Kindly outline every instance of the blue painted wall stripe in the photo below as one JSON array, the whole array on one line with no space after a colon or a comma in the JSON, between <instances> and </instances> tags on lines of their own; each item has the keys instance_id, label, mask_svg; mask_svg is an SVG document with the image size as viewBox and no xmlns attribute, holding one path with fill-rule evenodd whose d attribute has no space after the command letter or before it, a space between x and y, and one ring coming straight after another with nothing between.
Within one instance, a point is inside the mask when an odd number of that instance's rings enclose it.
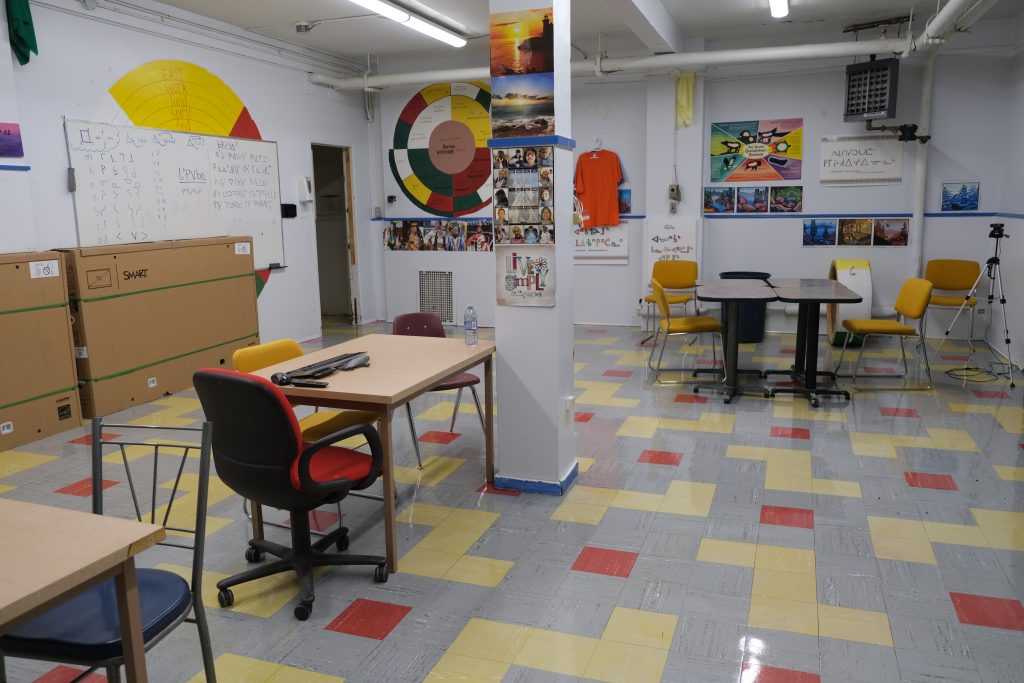
<instances>
[{"instance_id":1,"label":"blue painted wall stripe","mask_svg":"<svg viewBox=\"0 0 1024 683\"><path fill-rule=\"evenodd\" d=\"M28 171L32 168L30 166L18 165L0 165L0 170L13 171Z\"/></svg>"},{"instance_id":2,"label":"blue painted wall stripe","mask_svg":"<svg viewBox=\"0 0 1024 683\"><path fill-rule=\"evenodd\" d=\"M557 135L545 135L543 136L503 138L493 138L488 140L488 147L493 148L527 147L529 146L552 145L566 149L575 149L576 145L576 140Z\"/></svg>"}]
</instances>

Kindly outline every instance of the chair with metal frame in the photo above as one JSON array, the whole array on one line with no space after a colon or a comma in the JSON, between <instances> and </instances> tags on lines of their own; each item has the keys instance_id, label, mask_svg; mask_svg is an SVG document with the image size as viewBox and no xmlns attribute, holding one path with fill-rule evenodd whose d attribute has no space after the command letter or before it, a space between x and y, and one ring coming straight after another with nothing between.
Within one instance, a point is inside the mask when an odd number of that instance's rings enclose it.
<instances>
[{"instance_id":1,"label":"chair with metal frame","mask_svg":"<svg viewBox=\"0 0 1024 683\"><path fill-rule=\"evenodd\" d=\"M924 279L931 281L935 290L941 290L947 292L965 292L965 294L942 294L932 293L929 303L929 309L934 308L959 309L963 307L969 308L969 318L968 345L974 352L974 328L977 300L973 295L973 290L981 274L981 265L977 261L953 259L933 259L926 262Z\"/></svg>"},{"instance_id":2,"label":"chair with metal frame","mask_svg":"<svg viewBox=\"0 0 1024 683\"><path fill-rule=\"evenodd\" d=\"M928 279L912 278L905 281L893 306L897 314L897 320L879 319L848 319L843 321L842 325L850 334L846 335L841 355L836 368L836 376L851 377L854 390L887 391L924 391L932 389L933 384L924 333L924 318L931 296L933 285ZM857 374L869 336L896 336L899 340L903 363L903 372L889 377L896 378L905 378L909 371L904 341L904 337L917 336L928 381L927 386L899 387L858 387L855 380L869 376ZM854 335L862 336L862 344L851 375L839 375L849 340ZM913 320L919 321L916 329L902 321Z\"/></svg>"},{"instance_id":3,"label":"chair with metal frame","mask_svg":"<svg viewBox=\"0 0 1024 683\"><path fill-rule=\"evenodd\" d=\"M659 379L660 373L669 371L692 372L694 376L705 373L722 374L723 370L718 368L714 334L721 335L723 329L720 320L710 316L671 317L670 308L664 288L658 280L651 280L653 293L661 315L658 328L654 336L655 341L648 358L648 369L655 372L655 382L662 384L677 384L683 382L663 382ZM707 369L689 368L683 366L664 369L661 365L664 352L670 337L678 335L698 335L704 333L712 333L712 368ZM658 337L663 334L664 338L659 352L657 366L652 364L654 353L658 346ZM685 365L685 359L688 352L684 352L682 361Z\"/></svg>"},{"instance_id":4,"label":"chair with metal frame","mask_svg":"<svg viewBox=\"0 0 1024 683\"><path fill-rule=\"evenodd\" d=\"M104 424L102 418L92 418L92 512L103 515L105 488L102 484L103 449L117 448L124 466L133 514L141 522L146 515L150 523L161 524L173 534L193 536L191 545L166 539L160 545L191 550L193 556L189 581L168 570L140 568L136 571L143 635L147 652L183 621L196 624L206 681L216 683L214 657L201 593L212 438L212 426L206 422L199 428ZM112 577L83 591L0 637L0 681L5 680L3 662L4 656L66 663L88 667L75 681L83 680L98 668L104 668L109 682L120 682L120 667L123 663L123 647L115 587ZM158 439L140 440L126 439L107 433L111 440L103 441L106 428L116 429L119 434L127 430L142 430L198 433L202 436L199 444L183 445L179 442L161 443ZM173 482L169 489L158 483L158 464L161 458L181 453ZM198 451L198 471L195 491L178 497L191 451ZM152 475L132 476L150 460L143 457L129 458L126 447L152 449ZM144 513L139 499L146 486L151 487L148 513ZM194 501L194 507L183 509L172 505ZM158 507L158 493L163 493L167 503ZM123 485L114 490L124 491Z\"/></svg>"},{"instance_id":5,"label":"chair with metal frame","mask_svg":"<svg viewBox=\"0 0 1024 683\"><path fill-rule=\"evenodd\" d=\"M393 335L434 337L443 338L447 336L440 318L432 313L424 311L397 315L393 321ZM476 387L480 382L480 378L471 373L460 373L433 387L430 392L457 390L456 399L449 431L453 432L456 418L458 414L463 388L470 388L482 429L486 434L486 427ZM419 468L423 468L417 435L411 410L411 402L406 402L405 406L417 461Z\"/></svg>"},{"instance_id":6,"label":"chair with metal frame","mask_svg":"<svg viewBox=\"0 0 1024 683\"><path fill-rule=\"evenodd\" d=\"M666 300L669 306L678 305L684 305L691 301L695 301L692 291L696 286L698 275L698 265L696 261L686 260L663 260L655 262L652 268L651 281L657 280L665 290L691 290L691 293L677 294L666 294ZM659 310L656 296L653 292L645 296L643 300L647 307L647 314L643 331L649 334L640 342L641 346L658 334L658 325L652 314L655 310ZM695 302L695 314L699 316L699 311Z\"/></svg>"}]
</instances>

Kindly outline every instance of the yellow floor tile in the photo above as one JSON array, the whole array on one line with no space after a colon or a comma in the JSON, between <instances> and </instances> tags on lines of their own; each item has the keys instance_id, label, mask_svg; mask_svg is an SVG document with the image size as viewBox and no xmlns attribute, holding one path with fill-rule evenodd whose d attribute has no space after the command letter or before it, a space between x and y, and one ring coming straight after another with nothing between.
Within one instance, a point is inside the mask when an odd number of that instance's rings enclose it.
<instances>
[{"instance_id":1,"label":"yellow floor tile","mask_svg":"<svg viewBox=\"0 0 1024 683\"><path fill-rule=\"evenodd\" d=\"M586 363L578 362L577 362L573 364L574 370L573 369L574 374L578 373L579 371L585 367L586 367Z\"/></svg>"},{"instance_id":2,"label":"yellow floor tile","mask_svg":"<svg viewBox=\"0 0 1024 683\"><path fill-rule=\"evenodd\" d=\"M750 603L748 618L748 624L753 627L770 629L816 636L818 635L817 606L810 603L774 598L758 595L752 595Z\"/></svg>"},{"instance_id":3,"label":"yellow floor tile","mask_svg":"<svg viewBox=\"0 0 1024 683\"><path fill-rule=\"evenodd\" d=\"M414 467L394 466L394 479L399 483L411 485L436 486L456 469L466 462L461 459L432 455L423 459L423 470Z\"/></svg>"},{"instance_id":4,"label":"yellow floor tile","mask_svg":"<svg viewBox=\"0 0 1024 683\"><path fill-rule=\"evenodd\" d=\"M345 679L343 678L307 670L296 667L281 665L278 669L265 683L344 683ZM222 680L218 677L218 681Z\"/></svg>"},{"instance_id":5,"label":"yellow floor tile","mask_svg":"<svg viewBox=\"0 0 1024 683\"><path fill-rule=\"evenodd\" d=\"M608 509L608 506L594 505L566 500L552 513L551 519L558 521L562 521L583 524L596 525L600 523Z\"/></svg>"},{"instance_id":6,"label":"yellow floor tile","mask_svg":"<svg viewBox=\"0 0 1024 683\"><path fill-rule=\"evenodd\" d=\"M850 481L832 480L814 478L811 480L812 490L812 494L831 495L855 498L862 498L862 492L859 482Z\"/></svg>"},{"instance_id":7,"label":"yellow floor tile","mask_svg":"<svg viewBox=\"0 0 1024 683\"><path fill-rule=\"evenodd\" d=\"M576 380L575 387L583 390L575 399L577 405L590 405L629 408L636 408L639 404L639 399L616 398L614 394L622 387L622 383L601 381L588 381Z\"/></svg>"},{"instance_id":8,"label":"yellow floor tile","mask_svg":"<svg viewBox=\"0 0 1024 683\"><path fill-rule=\"evenodd\" d=\"M765 488L772 490L803 493L813 493L813 481L809 476L795 475L790 475L784 474L776 470L769 464L765 477Z\"/></svg>"},{"instance_id":9,"label":"yellow floor tile","mask_svg":"<svg viewBox=\"0 0 1024 683\"><path fill-rule=\"evenodd\" d=\"M456 509L449 507L415 502L409 505L396 515L396 522L417 524L429 526L438 526Z\"/></svg>"},{"instance_id":10,"label":"yellow floor tile","mask_svg":"<svg viewBox=\"0 0 1024 683\"><path fill-rule=\"evenodd\" d=\"M617 508L653 512L658 511L662 503L663 499L663 495L625 490L620 490L616 495L611 506Z\"/></svg>"},{"instance_id":11,"label":"yellow floor tile","mask_svg":"<svg viewBox=\"0 0 1024 683\"><path fill-rule=\"evenodd\" d=\"M976 547L990 547L980 527L966 525L930 522L922 522L930 542L971 546Z\"/></svg>"},{"instance_id":12,"label":"yellow floor tile","mask_svg":"<svg viewBox=\"0 0 1024 683\"><path fill-rule=\"evenodd\" d=\"M588 665L598 644L598 639L539 629L533 629L513 663L522 666L565 675L580 677L586 674Z\"/></svg>"},{"instance_id":13,"label":"yellow floor tile","mask_svg":"<svg viewBox=\"0 0 1024 683\"><path fill-rule=\"evenodd\" d=\"M753 568L755 564L757 545L752 543L747 543L706 538L701 538L696 558L699 561Z\"/></svg>"},{"instance_id":14,"label":"yellow floor tile","mask_svg":"<svg viewBox=\"0 0 1024 683\"><path fill-rule=\"evenodd\" d=\"M790 572L806 574L814 576L815 572L815 558L814 551L801 549L757 544L756 548L755 569L766 569L784 572Z\"/></svg>"},{"instance_id":15,"label":"yellow floor tile","mask_svg":"<svg viewBox=\"0 0 1024 683\"><path fill-rule=\"evenodd\" d=\"M991 548L1002 550L1012 550L1024 552L1024 530L1016 529L1004 529L992 527L982 527L981 530Z\"/></svg>"},{"instance_id":16,"label":"yellow floor tile","mask_svg":"<svg viewBox=\"0 0 1024 683\"><path fill-rule=\"evenodd\" d=\"M480 510L460 509L456 509L440 523L440 527L465 531L473 531L481 534L491 527L499 516L499 513Z\"/></svg>"},{"instance_id":17,"label":"yellow floor tile","mask_svg":"<svg viewBox=\"0 0 1024 683\"><path fill-rule=\"evenodd\" d=\"M566 499L572 502L594 505L610 506L618 493L616 489L592 487L581 485L577 485L571 489Z\"/></svg>"},{"instance_id":18,"label":"yellow floor tile","mask_svg":"<svg viewBox=\"0 0 1024 683\"><path fill-rule=\"evenodd\" d=\"M595 458L581 457L577 457L578 465L580 473L585 473L589 471L595 462Z\"/></svg>"},{"instance_id":19,"label":"yellow floor tile","mask_svg":"<svg viewBox=\"0 0 1024 683\"><path fill-rule=\"evenodd\" d=\"M665 496L658 511L663 513L704 517L708 517L712 503L711 499L701 498L693 498L670 496Z\"/></svg>"},{"instance_id":20,"label":"yellow floor tile","mask_svg":"<svg viewBox=\"0 0 1024 683\"><path fill-rule=\"evenodd\" d=\"M867 519L872 537L877 536L908 539L926 540L928 536L922 522L914 520L868 516Z\"/></svg>"},{"instance_id":21,"label":"yellow floor tile","mask_svg":"<svg viewBox=\"0 0 1024 683\"><path fill-rule=\"evenodd\" d=\"M770 461L782 458L797 459L810 457L810 452L805 450L751 446L740 444L729 444L726 450L726 457L735 458Z\"/></svg>"},{"instance_id":22,"label":"yellow floor tile","mask_svg":"<svg viewBox=\"0 0 1024 683\"><path fill-rule=\"evenodd\" d=\"M980 508L970 508L971 512L980 526L985 527L1014 530L1024 530L1024 512L1017 512Z\"/></svg>"},{"instance_id":23,"label":"yellow floor tile","mask_svg":"<svg viewBox=\"0 0 1024 683\"><path fill-rule=\"evenodd\" d=\"M604 681L610 683L657 683L661 682L668 655L668 651L613 641L602 640L597 646L583 677L589 680Z\"/></svg>"},{"instance_id":24,"label":"yellow floor tile","mask_svg":"<svg viewBox=\"0 0 1024 683\"><path fill-rule=\"evenodd\" d=\"M774 401L773 412L773 417L777 419L788 420L822 421L832 423L842 423L848 421L845 413L840 410L830 410L822 408L811 408L806 400L802 397L795 397L790 400L781 400L778 395Z\"/></svg>"},{"instance_id":25,"label":"yellow floor tile","mask_svg":"<svg viewBox=\"0 0 1024 683\"><path fill-rule=\"evenodd\" d=\"M16 487L4 484L0 484L0 494L3 494L15 489Z\"/></svg>"},{"instance_id":26,"label":"yellow floor tile","mask_svg":"<svg viewBox=\"0 0 1024 683\"><path fill-rule=\"evenodd\" d=\"M494 588L502 582L514 565L512 561L501 560L469 555L462 555L442 577L446 580Z\"/></svg>"},{"instance_id":27,"label":"yellow floor tile","mask_svg":"<svg viewBox=\"0 0 1024 683\"><path fill-rule=\"evenodd\" d=\"M25 451L10 450L0 454L0 478L8 476L33 468L42 464L57 460L56 456L33 453Z\"/></svg>"},{"instance_id":28,"label":"yellow floor tile","mask_svg":"<svg viewBox=\"0 0 1024 683\"><path fill-rule=\"evenodd\" d=\"M676 497L712 500L716 492L716 484L676 480L670 482L666 495Z\"/></svg>"},{"instance_id":29,"label":"yellow floor tile","mask_svg":"<svg viewBox=\"0 0 1024 683\"><path fill-rule=\"evenodd\" d=\"M438 579L442 578L462 555L447 553L423 548L418 545L407 553L399 560L398 571Z\"/></svg>"},{"instance_id":30,"label":"yellow floor tile","mask_svg":"<svg viewBox=\"0 0 1024 683\"><path fill-rule=\"evenodd\" d=\"M501 683L511 664L446 652L424 680L424 683L435 683L464 682L471 681L483 683Z\"/></svg>"},{"instance_id":31,"label":"yellow floor tile","mask_svg":"<svg viewBox=\"0 0 1024 683\"><path fill-rule=\"evenodd\" d=\"M1000 478L1009 481L1024 481L1024 467L1010 466L992 466Z\"/></svg>"},{"instance_id":32,"label":"yellow floor tile","mask_svg":"<svg viewBox=\"0 0 1024 683\"><path fill-rule=\"evenodd\" d=\"M216 658L215 663L218 683L345 683L344 678L315 672L248 657L225 653ZM201 672L189 680L189 683L206 683L205 674Z\"/></svg>"},{"instance_id":33,"label":"yellow floor tile","mask_svg":"<svg viewBox=\"0 0 1024 683\"><path fill-rule=\"evenodd\" d=\"M730 414L702 413L696 420L669 418L655 418L639 416L630 416L626 418L617 432L617 436L626 436L644 438L652 438L659 428L678 431L732 434L735 426L735 415Z\"/></svg>"},{"instance_id":34,"label":"yellow floor tile","mask_svg":"<svg viewBox=\"0 0 1024 683\"><path fill-rule=\"evenodd\" d=\"M670 648L678 621L677 615L659 613L616 606L602 634L601 639L665 650Z\"/></svg>"},{"instance_id":35,"label":"yellow floor tile","mask_svg":"<svg viewBox=\"0 0 1024 683\"><path fill-rule=\"evenodd\" d=\"M474 531L465 531L443 527L433 528L417 545L416 548L436 551L458 555L464 555L479 539L482 533Z\"/></svg>"},{"instance_id":36,"label":"yellow floor tile","mask_svg":"<svg viewBox=\"0 0 1024 683\"><path fill-rule=\"evenodd\" d=\"M818 622L819 636L858 642L892 648L893 644L888 618L886 613L826 605L818 605Z\"/></svg>"},{"instance_id":37,"label":"yellow floor tile","mask_svg":"<svg viewBox=\"0 0 1024 683\"><path fill-rule=\"evenodd\" d=\"M639 351L615 349L602 350L603 355L619 356L613 365L617 366L638 367L646 367L649 355L649 351Z\"/></svg>"},{"instance_id":38,"label":"yellow floor tile","mask_svg":"<svg viewBox=\"0 0 1024 683\"><path fill-rule=\"evenodd\" d=\"M756 568L753 579L752 594L801 602L816 604L816 577L812 574Z\"/></svg>"},{"instance_id":39,"label":"yellow floor tile","mask_svg":"<svg viewBox=\"0 0 1024 683\"><path fill-rule=\"evenodd\" d=\"M448 648L448 652L456 654L492 660L512 664L533 628L529 627L472 617L457 638Z\"/></svg>"},{"instance_id":40,"label":"yellow floor tile","mask_svg":"<svg viewBox=\"0 0 1024 683\"><path fill-rule=\"evenodd\" d=\"M878 536L873 534L871 536L876 558L937 565L936 559L930 543L927 539L914 539Z\"/></svg>"}]
</instances>

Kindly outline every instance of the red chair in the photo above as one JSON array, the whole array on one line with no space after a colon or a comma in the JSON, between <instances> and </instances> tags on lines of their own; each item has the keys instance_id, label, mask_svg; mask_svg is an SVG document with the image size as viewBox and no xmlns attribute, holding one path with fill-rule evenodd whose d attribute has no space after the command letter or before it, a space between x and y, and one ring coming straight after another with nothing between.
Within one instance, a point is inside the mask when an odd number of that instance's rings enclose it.
<instances>
[{"instance_id":1,"label":"red chair","mask_svg":"<svg viewBox=\"0 0 1024 683\"><path fill-rule=\"evenodd\" d=\"M399 335L447 338L443 323L435 314L427 312L418 312L398 315L393 322L393 335ZM453 432L455 421L459 408L463 389L467 387L471 390L482 429L486 432L483 415L476 387L480 382L480 378L471 373L461 373L449 378L431 389L432 392L458 389L449 432ZM417 434L414 424L410 403L406 402L406 409L419 469L423 469Z\"/></svg>"}]
</instances>

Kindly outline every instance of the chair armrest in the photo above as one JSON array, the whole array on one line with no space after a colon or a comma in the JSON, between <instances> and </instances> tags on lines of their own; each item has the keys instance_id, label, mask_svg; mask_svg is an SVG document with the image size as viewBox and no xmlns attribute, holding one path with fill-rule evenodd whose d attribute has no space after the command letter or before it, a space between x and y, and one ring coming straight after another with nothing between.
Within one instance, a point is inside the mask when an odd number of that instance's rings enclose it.
<instances>
[{"instance_id":1,"label":"chair armrest","mask_svg":"<svg viewBox=\"0 0 1024 683\"><path fill-rule=\"evenodd\" d=\"M381 475L383 466L383 451L379 433L371 424L357 424L328 435L307 446L299 456L298 471L300 482L306 492L321 494L332 494L344 491L345 493L363 482L371 483ZM341 479L326 483L313 480L308 470L313 456L319 451L338 442L359 435L363 436L370 446L371 466L370 471L366 478L357 482Z\"/></svg>"}]
</instances>

